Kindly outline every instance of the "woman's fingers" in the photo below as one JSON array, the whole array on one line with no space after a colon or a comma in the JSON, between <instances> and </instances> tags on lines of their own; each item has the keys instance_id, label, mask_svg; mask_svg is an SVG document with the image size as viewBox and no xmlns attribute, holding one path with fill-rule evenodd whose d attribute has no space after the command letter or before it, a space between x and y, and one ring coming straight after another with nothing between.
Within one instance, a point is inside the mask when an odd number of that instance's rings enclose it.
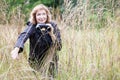
<instances>
[{"instance_id":1,"label":"woman's fingers","mask_svg":"<svg viewBox=\"0 0 120 80\"><path fill-rule=\"evenodd\" d=\"M12 59L18 59L18 54L19 48L15 48L11 53L11 55Z\"/></svg>"},{"instance_id":2,"label":"woman's fingers","mask_svg":"<svg viewBox=\"0 0 120 80\"><path fill-rule=\"evenodd\" d=\"M17 59L18 58L18 54L14 49L11 53L12 60L13 59Z\"/></svg>"},{"instance_id":3,"label":"woman's fingers","mask_svg":"<svg viewBox=\"0 0 120 80\"><path fill-rule=\"evenodd\" d=\"M45 24L47 25L52 29L49 31L53 33L54 30L51 24Z\"/></svg>"}]
</instances>

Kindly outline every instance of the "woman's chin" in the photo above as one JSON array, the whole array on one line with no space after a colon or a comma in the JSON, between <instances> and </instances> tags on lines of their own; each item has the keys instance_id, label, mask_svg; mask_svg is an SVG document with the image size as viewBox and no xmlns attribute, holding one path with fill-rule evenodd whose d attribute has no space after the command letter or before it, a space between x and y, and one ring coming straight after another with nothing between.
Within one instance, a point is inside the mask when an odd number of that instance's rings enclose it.
<instances>
[{"instance_id":1,"label":"woman's chin","mask_svg":"<svg viewBox=\"0 0 120 80\"><path fill-rule=\"evenodd\" d=\"M41 24L44 23L45 23L45 21L38 21L40 22L36 22Z\"/></svg>"}]
</instances>

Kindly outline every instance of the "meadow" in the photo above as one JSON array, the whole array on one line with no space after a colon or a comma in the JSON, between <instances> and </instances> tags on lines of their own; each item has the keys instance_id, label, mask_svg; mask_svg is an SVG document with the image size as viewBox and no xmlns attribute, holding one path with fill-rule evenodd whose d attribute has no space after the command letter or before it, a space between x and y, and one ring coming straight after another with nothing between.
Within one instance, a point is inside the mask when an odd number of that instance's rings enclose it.
<instances>
[{"instance_id":1,"label":"meadow","mask_svg":"<svg viewBox=\"0 0 120 80\"><path fill-rule=\"evenodd\" d=\"M63 47L61 51L59 53L58 51L59 57L59 70L57 78L54 80L119 80L120 78L120 30L117 26L117 28L112 28L108 27L110 28L105 28L100 30L94 29L81 30L77 31L73 29L66 29L62 30L62 41ZM32 71L33 71L29 66L28 61L27 63L28 53L28 47L29 43L28 42L25 44L25 48L23 53L21 53L19 59L15 60L13 60L11 59L11 55L10 53L13 48L18 35L16 26L0 25L0 71L0 80L39 80L41 79L39 73L38 73L37 77L34 75Z\"/></svg>"},{"instance_id":2,"label":"meadow","mask_svg":"<svg viewBox=\"0 0 120 80\"><path fill-rule=\"evenodd\" d=\"M59 27L61 31L62 43L62 50L58 52L59 56L58 76L54 79L57 80L120 80L120 16L116 15L120 13L119 9L118 11L114 17L111 17L109 12L103 12L103 8L100 8L96 11L94 11L98 13L93 14L93 9L90 10L86 8L89 6L85 4L83 5L78 5L72 9L71 9L69 4L66 3L66 8L64 13L63 14L63 19L61 22L57 22ZM29 42L28 40L25 44L24 50L23 52L19 54L19 59L13 60L11 57L11 52L14 47L16 41L19 34L23 29L24 31L25 25L23 24L19 25L15 24L0 24L0 80L42 80L43 77L37 72L36 71L36 76L33 72L33 70L29 65L27 60L29 56L28 57L29 51Z\"/></svg>"}]
</instances>

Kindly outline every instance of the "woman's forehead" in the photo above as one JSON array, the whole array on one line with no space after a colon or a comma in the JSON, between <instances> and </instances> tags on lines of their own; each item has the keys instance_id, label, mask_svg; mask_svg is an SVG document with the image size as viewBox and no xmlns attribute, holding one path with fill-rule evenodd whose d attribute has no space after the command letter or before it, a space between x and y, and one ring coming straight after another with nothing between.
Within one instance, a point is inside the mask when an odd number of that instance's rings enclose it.
<instances>
[{"instance_id":1,"label":"woman's forehead","mask_svg":"<svg viewBox=\"0 0 120 80\"><path fill-rule=\"evenodd\" d=\"M39 9L38 8L37 13L47 13L45 9Z\"/></svg>"}]
</instances>

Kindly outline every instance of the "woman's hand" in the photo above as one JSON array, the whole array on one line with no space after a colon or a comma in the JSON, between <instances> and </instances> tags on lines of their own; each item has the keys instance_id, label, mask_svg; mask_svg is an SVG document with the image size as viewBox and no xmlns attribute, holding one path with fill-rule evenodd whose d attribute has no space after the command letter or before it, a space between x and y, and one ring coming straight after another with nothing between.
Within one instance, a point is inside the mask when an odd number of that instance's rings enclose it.
<instances>
[{"instance_id":1,"label":"woman's hand","mask_svg":"<svg viewBox=\"0 0 120 80\"><path fill-rule=\"evenodd\" d=\"M11 55L12 59L18 59L18 54L19 48L17 46L16 49L15 47L13 51L12 49Z\"/></svg>"},{"instance_id":2,"label":"woman's hand","mask_svg":"<svg viewBox=\"0 0 120 80\"><path fill-rule=\"evenodd\" d=\"M52 25L50 24L45 24L47 25L52 29L50 30L52 31L48 32L52 39L53 43L55 43L56 37L53 32L54 32L54 29Z\"/></svg>"},{"instance_id":3,"label":"woman's hand","mask_svg":"<svg viewBox=\"0 0 120 80\"><path fill-rule=\"evenodd\" d=\"M45 24L48 25L51 30L50 33L53 34L54 29L51 24L47 23L49 24Z\"/></svg>"}]
</instances>

